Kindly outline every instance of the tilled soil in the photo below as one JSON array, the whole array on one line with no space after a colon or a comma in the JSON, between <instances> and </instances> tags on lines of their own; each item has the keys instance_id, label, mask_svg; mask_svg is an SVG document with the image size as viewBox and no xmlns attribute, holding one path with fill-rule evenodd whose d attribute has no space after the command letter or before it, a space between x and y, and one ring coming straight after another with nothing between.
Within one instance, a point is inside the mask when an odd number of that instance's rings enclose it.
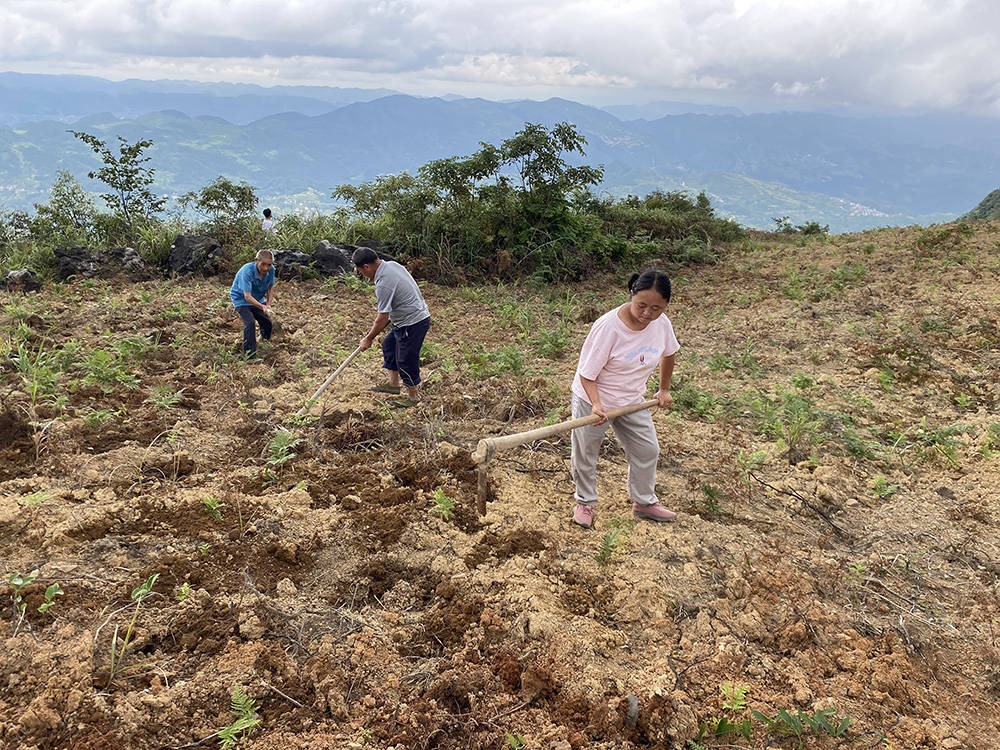
<instances>
[{"instance_id":1,"label":"tilled soil","mask_svg":"<svg viewBox=\"0 0 1000 750\"><path fill-rule=\"evenodd\" d=\"M997 648L1000 347L999 225L985 224L972 231L946 226L811 239L760 235L723 251L718 265L677 268L670 315L680 340L673 411L654 414L661 445L659 492L680 517L674 524L632 523L625 494L626 458L611 436L602 455L596 529L587 533L573 525L568 439L558 438L499 455L489 470L490 501L484 518L475 513L476 475L468 455L480 437L517 432L566 417L576 354L592 319L624 298L613 280L545 289L424 287L435 320L428 339L425 404L399 411L367 389L380 378L378 353L367 353L332 385L307 421L291 417L364 333L374 312L369 288L313 281L278 286L278 331L260 366L236 361L240 322L223 300L227 279L187 280L184 285L77 282L4 299L0 340L0 553L6 577L38 571L19 592L8 585L0 631L0 743L11 748L211 747L232 722L231 690L237 684L256 702L260 723L245 743L251 748L673 748L698 747L992 748L1000 726L1000 661ZM755 714L815 717L824 708L841 733L764 721ZM300 440L281 453L270 442L282 426ZM63 591L45 613L38 610L54 582ZM745 720L747 737L724 727ZM154 575L150 594L132 596Z\"/></svg>"}]
</instances>

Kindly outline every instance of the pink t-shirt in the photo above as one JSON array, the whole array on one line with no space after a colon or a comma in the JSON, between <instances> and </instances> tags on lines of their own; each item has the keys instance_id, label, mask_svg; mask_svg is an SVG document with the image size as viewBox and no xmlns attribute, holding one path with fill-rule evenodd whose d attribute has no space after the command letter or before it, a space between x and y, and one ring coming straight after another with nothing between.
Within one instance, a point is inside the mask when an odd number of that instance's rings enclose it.
<instances>
[{"instance_id":1,"label":"pink t-shirt","mask_svg":"<svg viewBox=\"0 0 1000 750\"><path fill-rule=\"evenodd\" d=\"M596 381L601 403L606 408L615 408L638 403L643 399L647 381L662 357L675 354L680 348L669 319L663 314L640 331L633 331L617 316L621 307L610 311L595 321L583 345L572 387L573 393L589 403L590 399L584 390L580 376Z\"/></svg>"}]
</instances>

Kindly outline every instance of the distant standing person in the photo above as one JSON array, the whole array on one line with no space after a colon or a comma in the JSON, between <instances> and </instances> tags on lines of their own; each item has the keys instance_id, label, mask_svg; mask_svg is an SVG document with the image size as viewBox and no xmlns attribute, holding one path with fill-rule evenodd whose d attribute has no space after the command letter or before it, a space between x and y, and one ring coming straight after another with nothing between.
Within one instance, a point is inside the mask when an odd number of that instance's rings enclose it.
<instances>
[{"instance_id":1,"label":"distant standing person","mask_svg":"<svg viewBox=\"0 0 1000 750\"><path fill-rule=\"evenodd\" d=\"M390 402L395 407L402 408L412 406L420 401L419 385L421 381L419 370L420 351L431 322L430 313L417 284L405 267L394 261L381 260L371 248L362 247L354 252L353 264L363 276L374 283L377 302L377 314L368 334L362 338L359 345L362 351L370 348L376 336L391 323L393 328L382 340L383 366L388 372L388 382L373 386L371 390L380 393L399 394L402 386L406 387L408 397Z\"/></svg>"},{"instance_id":2,"label":"distant standing person","mask_svg":"<svg viewBox=\"0 0 1000 750\"><path fill-rule=\"evenodd\" d=\"M243 352L249 360L255 357L257 348L256 333L256 323L260 326L261 341L269 341L272 332L271 311L271 302L275 280L272 252L266 250L262 250L257 253L255 260L243 265L236 274L230 292L230 297L236 311L243 321Z\"/></svg>"},{"instance_id":3,"label":"distant standing person","mask_svg":"<svg viewBox=\"0 0 1000 750\"><path fill-rule=\"evenodd\" d=\"M648 379L659 365L659 389L655 395L660 407L669 408L673 400L669 392L678 344L670 321L665 314L671 291L669 277L652 268L630 278L628 285L630 301L600 317L593 325L583 345L572 389L572 417L577 418L595 414L603 418L597 424L579 428L571 433L571 470L576 485L573 521L587 530L592 527L597 499L597 463L602 441L608 425L607 410L637 404L643 400ZM659 445L650 410L611 418L610 423L623 447L628 461L628 490L635 518L664 522L674 520L677 514L661 505L655 493L656 470L659 453Z\"/></svg>"},{"instance_id":4,"label":"distant standing person","mask_svg":"<svg viewBox=\"0 0 1000 750\"><path fill-rule=\"evenodd\" d=\"M277 234L276 223L272 216L272 212L270 208L265 208L263 211L263 218L261 226L262 230L266 233L273 234Z\"/></svg>"}]
</instances>

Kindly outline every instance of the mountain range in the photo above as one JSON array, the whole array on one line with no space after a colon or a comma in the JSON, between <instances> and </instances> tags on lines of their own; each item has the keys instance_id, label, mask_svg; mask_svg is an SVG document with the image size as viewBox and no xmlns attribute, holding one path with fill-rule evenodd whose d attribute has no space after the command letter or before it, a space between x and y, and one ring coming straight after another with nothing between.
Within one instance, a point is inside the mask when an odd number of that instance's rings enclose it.
<instances>
[{"instance_id":1,"label":"mountain range","mask_svg":"<svg viewBox=\"0 0 1000 750\"><path fill-rule=\"evenodd\" d=\"M946 115L854 117L815 113L752 114L663 101L642 108L614 107L602 109L562 99L502 102L457 97L423 98L376 90L130 81L117 83L76 77L0 74L0 167L0 207L25 208L43 200L59 169L69 170L89 190L100 190L85 174L99 165L96 156L66 130L84 130L113 143L115 135L154 141L149 152L160 192L175 195L203 186L220 174L255 185L262 200L283 211L330 208L332 187L418 167L433 159L472 154L485 142L497 144L530 122L548 125L571 121L587 139L586 157L569 161L605 166L605 180L598 190L617 196L660 190L706 190L719 214L752 226L771 228L775 217L788 216L794 224L816 220L838 232L885 225L941 222L955 218L996 187L1000 168L1000 140L996 135L997 120Z\"/></svg>"}]
</instances>

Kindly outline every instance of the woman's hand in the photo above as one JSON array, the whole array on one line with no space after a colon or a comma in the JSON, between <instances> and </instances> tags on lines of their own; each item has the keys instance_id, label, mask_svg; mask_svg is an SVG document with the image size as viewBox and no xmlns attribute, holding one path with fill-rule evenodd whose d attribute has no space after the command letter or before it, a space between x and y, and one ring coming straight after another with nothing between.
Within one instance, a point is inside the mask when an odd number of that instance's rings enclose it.
<instances>
[{"instance_id":1,"label":"woman's hand","mask_svg":"<svg viewBox=\"0 0 1000 750\"><path fill-rule=\"evenodd\" d=\"M591 414L600 417L599 421L595 423L595 426L606 423L608 419L606 411L600 401L595 401L591 406Z\"/></svg>"},{"instance_id":2,"label":"woman's hand","mask_svg":"<svg viewBox=\"0 0 1000 750\"><path fill-rule=\"evenodd\" d=\"M659 407L670 411L672 404L672 397L669 391L657 391L654 396L658 403Z\"/></svg>"}]
</instances>

